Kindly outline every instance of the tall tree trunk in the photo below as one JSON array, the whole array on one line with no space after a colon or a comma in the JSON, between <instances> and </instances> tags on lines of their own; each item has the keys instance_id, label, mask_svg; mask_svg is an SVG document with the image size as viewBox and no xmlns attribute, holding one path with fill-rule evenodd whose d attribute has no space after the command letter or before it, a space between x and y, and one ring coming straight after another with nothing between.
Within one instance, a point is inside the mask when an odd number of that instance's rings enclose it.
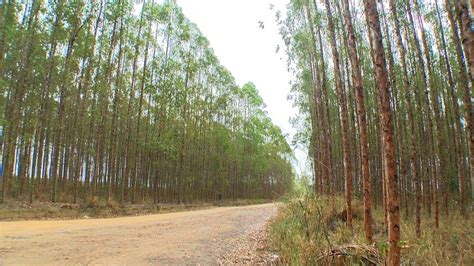
<instances>
[{"instance_id":1,"label":"tall tree trunk","mask_svg":"<svg viewBox=\"0 0 474 266\"><path fill-rule=\"evenodd\" d=\"M356 100L359 131L359 136L361 157L363 185L364 207L364 226L366 239L370 242L372 241L372 225L370 181L368 141L367 136L367 126L363 87L360 65L357 51L356 40L354 32L350 10L349 1L345 0L343 2L344 15L348 36L348 47L351 65L353 82L356 96Z\"/></svg>"},{"instance_id":2,"label":"tall tree trunk","mask_svg":"<svg viewBox=\"0 0 474 266\"><path fill-rule=\"evenodd\" d=\"M322 88L320 72L317 56L317 50L313 20L310 9L309 0L306 0L305 4L306 16L311 34L313 56L314 58L312 66L312 71L314 87L313 94L314 98L314 102L315 108L319 109L314 113L320 113L324 118L324 112L322 108L321 97L321 86ZM328 168L327 161L320 162L323 166L324 170L324 174L321 178L325 181L320 184L327 184L328 186L330 171ZM325 128L324 121L326 119L322 118L323 122L322 128ZM316 168L317 161L314 161L314 167ZM325 138L324 136L319 138L321 140ZM316 158L316 151L313 156ZM314 129L316 129L316 124L314 124ZM317 137L315 137L314 141L317 141ZM326 139L325 143L330 141ZM321 192L323 190L321 185ZM312 133L315 134L316 132Z\"/></svg>"},{"instance_id":3,"label":"tall tree trunk","mask_svg":"<svg viewBox=\"0 0 474 266\"><path fill-rule=\"evenodd\" d=\"M471 90L467 83L463 86L463 100L465 108L465 115L470 162L471 190L471 197L474 197L474 117L471 94L472 94L472 88L474 85L474 36L472 15L474 15L474 2L471 0L469 4L468 0L454 0L456 1L460 1L460 13L462 44L466 54L470 77ZM468 216L466 205L466 194L465 190L467 187L465 179L459 179L459 186L461 213Z\"/></svg>"},{"instance_id":4,"label":"tall tree trunk","mask_svg":"<svg viewBox=\"0 0 474 266\"><path fill-rule=\"evenodd\" d=\"M351 181L352 179L351 172L352 174L350 158L349 131L348 121L347 108L341 75L339 57L339 53L337 48L334 23L331 17L333 17L329 0L324 0L327 16L329 37L331 46L336 84L336 91L338 96L340 112L339 111L343 143L343 157L344 173L346 185L347 222L348 226L352 228L352 217L351 194Z\"/></svg>"},{"instance_id":5,"label":"tall tree trunk","mask_svg":"<svg viewBox=\"0 0 474 266\"><path fill-rule=\"evenodd\" d=\"M388 84L388 78L385 55L382 39L379 17L377 9L377 5L375 0L364 0L364 4L365 14L369 30L369 34L373 57L373 65L375 69L375 77L379 95L382 110L380 110L381 124L383 135L383 152L385 160L384 169L388 188L389 224L389 241L390 245L389 249L388 260L389 265L400 265L400 249L399 245L400 235L399 212L398 199L398 179L396 171L395 153L392 118L392 113L390 103L390 94Z\"/></svg>"}]
</instances>

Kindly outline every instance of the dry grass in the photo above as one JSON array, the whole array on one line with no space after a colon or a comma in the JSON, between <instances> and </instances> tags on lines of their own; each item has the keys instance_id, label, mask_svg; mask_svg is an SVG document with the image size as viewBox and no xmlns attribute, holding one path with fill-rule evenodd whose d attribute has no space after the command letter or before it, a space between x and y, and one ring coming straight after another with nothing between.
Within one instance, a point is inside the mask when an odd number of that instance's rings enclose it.
<instances>
[{"instance_id":1,"label":"dry grass","mask_svg":"<svg viewBox=\"0 0 474 266\"><path fill-rule=\"evenodd\" d=\"M373 212L374 220L374 243L368 243L365 239L363 225L363 204L359 201L353 201L353 227L351 231L346 225L344 197L326 198L320 198L304 197L290 200L282 206L277 217L272 221L270 233L273 247L279 252L284 263L294 265L372 265L383 264L387 248L387 237L383 229L383 211L379 208ZM403 217L401 224L402 240L400 244L402 248L402 264L407 265L474 265L474 218L464 219L456 215L449 217L441 217L440 228L435 229L431 217L422 217L422 237L417 240L415 232L414 217Z\"/></svg>"},{"instance_id":2,"label":"dry grass","mask_svg":"<svg viewBox=\"0 0 474 266\"><path fill-rule=\"evenodd\" d=\"M341 265L351 264L353 262L360 262L365 265L378 265L382 263L382 259L378 250L374 247L366 245L361 245L350 244L335 247L323 252L317 259L318 264Z\"/></svg>"}]
</instances>

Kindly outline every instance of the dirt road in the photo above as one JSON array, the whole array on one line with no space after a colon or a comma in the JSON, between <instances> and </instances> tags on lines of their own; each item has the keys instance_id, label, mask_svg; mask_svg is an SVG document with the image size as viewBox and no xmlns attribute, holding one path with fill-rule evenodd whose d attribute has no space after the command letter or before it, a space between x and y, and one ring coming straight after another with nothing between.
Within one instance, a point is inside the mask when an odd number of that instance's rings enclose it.
<instances>
[{"instance_id":1,"label":"dirt road","mask_svg":"<svg viewBox=\"0 0 474 266\"><path fill-rule=\"evenodd\" d=\"M25 264L59 265L70 264L205 264L215 264L221 255L233 249L234 244L257 230L261 229L276 212L276 204L263 204L240 207L223 207L197 211L105 219L91 219L56 221L32 221L0 222L0 265Z\"/></svg>"}]
</instances>

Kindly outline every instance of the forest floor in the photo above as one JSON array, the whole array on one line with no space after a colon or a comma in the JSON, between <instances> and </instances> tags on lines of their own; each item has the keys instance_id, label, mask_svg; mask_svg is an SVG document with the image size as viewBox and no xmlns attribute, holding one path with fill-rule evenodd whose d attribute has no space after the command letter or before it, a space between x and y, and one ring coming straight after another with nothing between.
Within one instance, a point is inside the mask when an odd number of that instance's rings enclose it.
<instances>
[{"instance_id":1,"label":"forest floor","mask_svg":"<svg viewBox=\"0 0 474 266\"><path fill-rule=\"evenodd\" d=\"M193 211L118 218L42 221L8 221L0 222L0 265L21 264L42 264L53 265L76 264L210 264L233 262L238 263L270 262L279 258L268 250L265 240L267 222L277 213L277 203L237 207L222 207Z\"/></svg>"},{"instance_id":2,"label":"forest floor","mask_svg":"<svg viewBox=\"0 0 474 266\"><path fill-rule=\"evenodd\" d=\"M386 255L388 251L387 236L383 224L384 217L383 208L372 209L373 228L373 242L368 242L365 237L364 224L364 205L360 200L353 198L352 203L353 229L348 228L346 224L347 211L345 195L334 197L307 195L289 198L282 203L277 215L270 222L268 233L268 238L272 248L277 251L282 265L384 265L386 261ZM421 236L417 237L415 227L415 219L412 208L409 215L405 215L405 210L401 211L400 224L401 237L400 241L402 265L474 265L474 219L472 215L468 218L462 217L453 207L449 217L441 214L439 228L435 228L433 217L422 211L421 224Z\"/></svg>"},{"instance_id":3,"label":"forest floor","mask_svg":"<svg viewBox=\"0 0 474 266\"><path fill-rule=\"evenodd\" d=\"M36 201L31 204L26 201L18 201L11 200L4 204L0 204L0 221L27 220L54 220L96 218L110 218L126 216L135 216L153 214L176 212L207 209L211 208L229 206L239 206L260 204L273 202L272 200L262 199L241 199L210 202L199 202L179 204L173 203L157 203L159 204L147 203L133 204L127 203L121 204L114 201L107 202L103 200L99 200L95 200L79 204L65 203L52 203L46 200L40 201Z\"/></svg>"}]
</instances>

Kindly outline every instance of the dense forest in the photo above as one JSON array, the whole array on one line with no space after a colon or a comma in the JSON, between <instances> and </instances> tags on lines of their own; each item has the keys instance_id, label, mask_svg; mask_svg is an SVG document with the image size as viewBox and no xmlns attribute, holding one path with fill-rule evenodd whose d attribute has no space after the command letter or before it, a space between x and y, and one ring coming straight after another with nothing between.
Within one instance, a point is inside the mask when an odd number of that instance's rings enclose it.
<instances>
[{"instance_id":1,"label":"dense forest","mask_svg":"<svg viewBox=\"0 0 474 266\"><path fill-rule=\"evenodd\" d=\"M390 245L388 265L400 264L401 216L411 219L416 226L416 236L420 236L425 229L421 227L421 213L435 227L457 213L467 217L472 199L474 158L472 94L474 71L474 33L472 29L472 1L462 0L363 0L359 1L307 0L292 0L287 10L287 16L277 13L289 60L288 67L295 75L291 97L302 113L293 123L299 128L298 141L308 146L314 169L314 188L319 195L334 195L345 192L348 228L352 226L351 198L362 198L364 203L365 238L372 241L373 229L372 208L384 208L384 225Z\"/></svg>"},{"instance_id":2,"label":"dense forest","mask_svg":"<svg viewBox=\"0 0 474 266\"><path fill-rule=\"evenodd\" d=\"M208 42L196 26L187 19L174 1L129 1L125 0L77 1L31 1L3 1L0 5L0 112L2 171L2 201L17 200L64 202L86 202L97 198L107 201L139 203L144 202L160 202L181 203L200 201L229 200L240 198L275 198L285 193L293 178L291 163L292 152L280 128L274 125L265 110L265 105L252 82L239 87L230 72L219 63Z\"/></svg>"}]
</instances>

